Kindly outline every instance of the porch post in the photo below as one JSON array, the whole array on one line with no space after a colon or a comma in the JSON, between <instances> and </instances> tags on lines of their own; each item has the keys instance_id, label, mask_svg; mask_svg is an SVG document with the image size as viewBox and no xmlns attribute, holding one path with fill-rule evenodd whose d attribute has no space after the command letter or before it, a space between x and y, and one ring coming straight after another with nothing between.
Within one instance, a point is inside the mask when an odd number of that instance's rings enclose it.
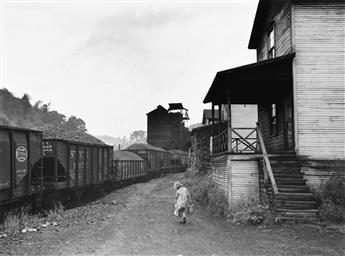
<instances>
[{"instance_id":1,"label":"porch post","mask_svg":"<svg viewBox=\"0 0 345 256\"><path fill-rule=\"evenodd\" d=\"M221 131L221 125L222 121L221 116L221 103L218 104L218 109L219 123L218 128L219 126L219 134Z\"/></svg>"},{"instance_id":2,"label":"porch post","mask_svg":"<svg viewBox=\"0 0 345 256\"><path fill-rule=\"evenodd\" d=\"M214 124L215 118L214 117L215 113L214 104L212 101L212 136L216 135L215 134L215 128Z\"/></svg>"},{"instance_id":3,"label":"porch post","mask_svg":"<svg viewBox=\"0 0 345 256\"><path fill-rule=\"evenodd\" d=\"M228 139L228 152L232 153L232 132L231 115L231 107L230 96L228 96L227 99L228 108L227 123Z\"/></svg>"}]
</instances>

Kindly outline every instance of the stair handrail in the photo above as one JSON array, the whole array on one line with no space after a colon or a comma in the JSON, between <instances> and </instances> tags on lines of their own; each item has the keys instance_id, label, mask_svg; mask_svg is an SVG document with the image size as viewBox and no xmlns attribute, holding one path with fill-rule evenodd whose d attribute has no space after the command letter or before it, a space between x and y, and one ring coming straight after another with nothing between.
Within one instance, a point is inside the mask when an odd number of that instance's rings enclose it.
<instances>
[{"instance_id":1,"label":"stair handrail","mask_svg":"<svg viewBox=\"0 0 345 256\"><path fill-rule=\"evenodd\" d=\"M276 184L276 183L271 166L268 156L263 139L259 125L257 125L256 130L257 128L257 133L264 161L264 175L266 180L267 174L270 179L274 194L276 195L279 194L278 188Z\"/></svg>"}]
</instances>

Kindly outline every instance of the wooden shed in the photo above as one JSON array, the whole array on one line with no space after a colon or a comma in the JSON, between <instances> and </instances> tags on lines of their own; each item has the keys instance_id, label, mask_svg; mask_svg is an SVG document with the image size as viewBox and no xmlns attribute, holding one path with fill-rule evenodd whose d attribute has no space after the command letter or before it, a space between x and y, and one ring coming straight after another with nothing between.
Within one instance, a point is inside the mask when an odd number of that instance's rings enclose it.
<instances>
[{"instance_id":1,"label":"wooden shed","mask_svg":"<svg viewBox=\"0 0 345 256\"><path fill-rule=\"evenodd\" d=\"M336 0L323 1L293 0L260 0L258 6L249 43L249 49L257 49L257 62L252 64L218 72L203 102L212 104L213 114L216 104L220 110L224 104L231 110L232 104L258 104L258 126L249 131L247 135L241 134L232 124L231 111L228 112L228 119L213 128L211 164L217 181L229 197L230 202L236 201L239 191L243 191L242 196L257 195L258 200L267 194L278 213L285 218L294 218L304 216L315 217L317 213L316 204L310 191L311 187L318 189L322 181L335 172L344 172L345 154L345 57L344 53L345 37L345 2ZM237 150L236 143L242 144L247 152ZM226 123L226 129L222 128L222 123Z\"/></svg>"}]
</instances>

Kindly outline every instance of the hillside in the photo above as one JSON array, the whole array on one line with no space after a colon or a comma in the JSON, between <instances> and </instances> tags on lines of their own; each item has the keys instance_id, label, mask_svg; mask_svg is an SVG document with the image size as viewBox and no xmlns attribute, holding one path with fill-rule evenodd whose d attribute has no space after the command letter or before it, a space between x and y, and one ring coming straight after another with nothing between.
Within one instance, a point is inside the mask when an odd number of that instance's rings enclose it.
<instances>
[{"instance_id":1,"label":"hillside","mask_svg":"<svg viewBox=\"0 0 345 256\"><path fill-rule=\"evenodd\" d=\"M67 130L74 130L83 132L87 131L85 122L81 119L74 116L71 116L68 118L64 115L54 110L50 110L50 103L46 104L41 101L37 101L33 106L30 101L30 97L28 94L24 94L22 98L15 97L10 91L5 88L0 89L0 125L14 126L26 128L33 128L37 127L50 126L59 128Z\"/></svg>"}]
</instances>

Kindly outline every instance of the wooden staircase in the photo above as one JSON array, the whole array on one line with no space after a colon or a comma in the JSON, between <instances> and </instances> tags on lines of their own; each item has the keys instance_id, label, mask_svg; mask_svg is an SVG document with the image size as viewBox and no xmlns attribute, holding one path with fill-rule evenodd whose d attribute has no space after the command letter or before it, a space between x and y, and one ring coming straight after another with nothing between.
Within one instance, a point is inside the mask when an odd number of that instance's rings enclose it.
<instances>
[{"instance_id":1,"label":"wooden staircase","mask_svg":"<svg viewBox=\"0 0 345 256\"><path fill-rule=\"evenodd\" d=\"M318 213L317 203L313 195L307 186L305 181L303 178L303 174L300 170L300 166L298 160L293 156L282 156L272 157L269 158L272 170L279 193L274 195L270 180L266 187L266 191L268 194L269 199L272 208L278 217L283 220L316 220Z\"/></svg>"}]
</instances>

